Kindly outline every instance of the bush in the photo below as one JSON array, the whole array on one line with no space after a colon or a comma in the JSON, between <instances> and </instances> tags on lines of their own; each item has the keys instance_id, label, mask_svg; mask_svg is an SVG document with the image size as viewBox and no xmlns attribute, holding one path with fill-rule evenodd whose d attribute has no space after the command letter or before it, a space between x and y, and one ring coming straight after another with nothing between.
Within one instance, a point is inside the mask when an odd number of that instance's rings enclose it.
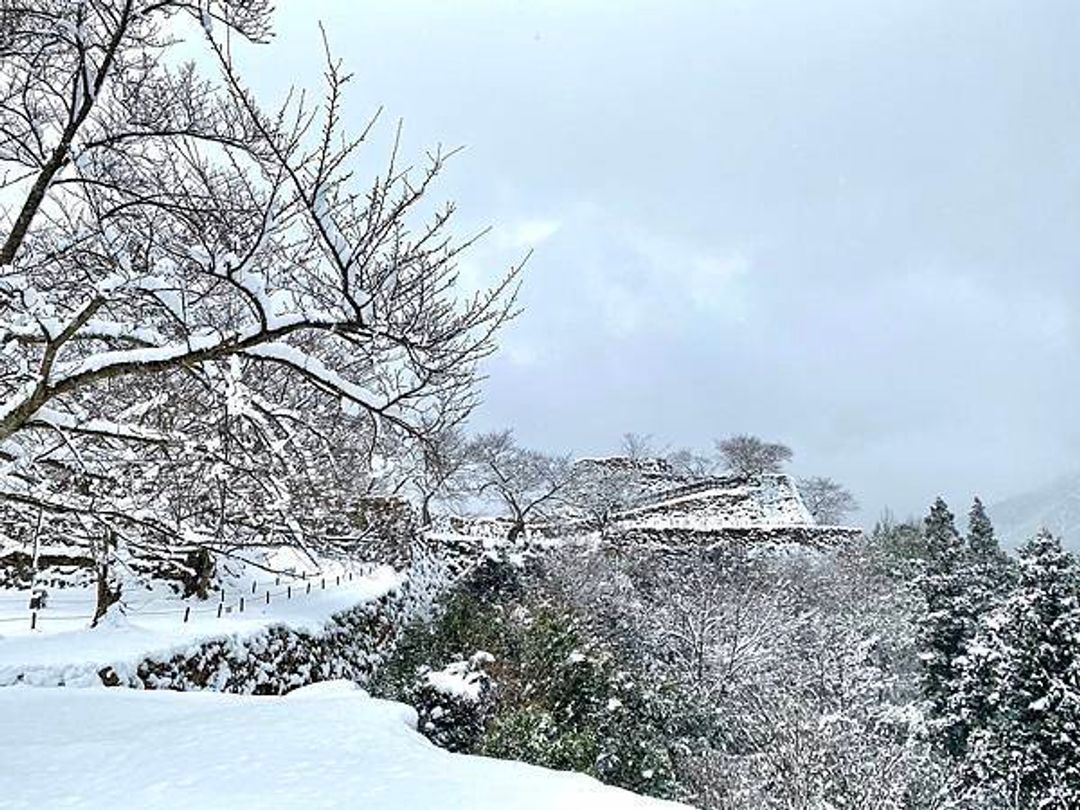
<instances>
[{"instance_id":1,"label":"bush","mask_svg":"<svg viewBox=\"0 0 1080 810\"><path fill-rule=\"evenodd\" d=\"M524 588L522 566L504 559L487 559L444 599L434 619L409 626L391 659L382 668L372 685L377 694L413 704L420 715L420 730L433 741L453 750L521 760L532 764L587 773L607 783L650 795L672 797L677 793L671 760L665 741L665 717L672 711L661 690L645 689L603 644L591 637L583 620L535 582Z\"/></svg>"}]
</instances>

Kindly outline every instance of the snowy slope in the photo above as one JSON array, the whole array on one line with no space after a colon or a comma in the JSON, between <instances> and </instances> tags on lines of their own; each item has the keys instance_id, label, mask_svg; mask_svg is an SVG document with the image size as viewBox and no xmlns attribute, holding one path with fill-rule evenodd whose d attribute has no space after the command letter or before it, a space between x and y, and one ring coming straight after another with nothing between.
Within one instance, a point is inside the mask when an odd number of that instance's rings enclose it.
<instances>
[{"instance_id":1,"label":"snowy slope","mask_svg":"<svg viewBox=\"0 0 1080 810\"><path fill-rule=\"evenodd\" d=\"M143 692L119 689L0 689L0 762L0 806L9 810L43 810L47 808L141 810L184 807L235 810L362 808L366 810L657 810L679 807L605 786L583 775L561 773L513 762L451 754L433 746L410 727L416 722L412 710L400 704L372 699L350 683L332 682L298 690L285 697L245 697L208 693Z\"/></svg>"},{"instance_id":2,"label":"snowy slope","mask_svg":"<svg viewBox=\"0 0 1080 810\"><path fill-rule=\"evenodd\" d=\"M1062 538L1065 545L1074 550L1080 550L1080 473L1058 479L1043 487L1008 499L989 507L989 512L996 531L1005 546L1016 547L1045 527Z\"/></svg>"}]
</instances>

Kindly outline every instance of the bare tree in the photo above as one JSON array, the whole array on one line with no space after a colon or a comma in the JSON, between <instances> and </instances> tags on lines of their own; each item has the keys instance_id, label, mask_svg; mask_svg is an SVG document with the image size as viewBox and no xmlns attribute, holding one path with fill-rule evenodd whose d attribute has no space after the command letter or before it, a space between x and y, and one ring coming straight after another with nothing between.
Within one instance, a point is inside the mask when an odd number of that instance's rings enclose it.
<instances>
[{"instance_id":1,"label":"bare tree","mask_svg":"<svg viewBox=\"0 0 1080 810\"><path fill-rule=\"evenodd\" d=\"M154 482L164 468L178 474L194 458L226 482L218 513L245 511L238 490L269 504L280 501L280 480L305 480L355 454L372 466L387 433L423 442L463 419L475 404L476 363L493 350L496 330L512 314L516 269L493 289L463 300L455 295L456 259L466 245L446 233L454 208L447 204L428 223L413 223L413 215L451 154L435 149L419 169L403 165L395 145L384 170L368 184L357 179L357 159L372 124L352 137L343 131L341 108L348 75L328 56L323 103L314 107L300 91L271 113L261 108L234 66L233 49L269 40L271 11L268 0L84 0L37 0L5 7L0 68L0 217L5 226L0 251L0 502L10 521L43 513L102 541L104 551L182 537L191 542L207 542L206 514L191 516ZM173 56L186 20L216 62L218 75L210 81Z\"/></svg>"},{"instance_id":2,"label":"bare tree","mask_svg":"<svg viewBox=\"0 0 1080 810\"><path fill-rule=\"evenodd\" d=\"M623 434L620 444L620 448L623 455L632 459L653 458L656 454L655 443L651 434L644 434L628 432Z\"/></svg>"},{"instance_id":3,"label":"bare tree","mask_svg":"<svg viewBox=\"0 0 1080 810\"><path fill-rule=\"evenodd\" d=\"M682 448L667 454L666 459L668 463L675 472L685 477L696 479L706 478L712 474L716 466L715 461L689 448Z\"/></svg>"},{"instance_id":4,"label":"bare tree","mask_svg":"<svg viewBox=\"0 0 1080 810\"><path fill-rule=\"evenodd\" d=\"M601 530L608 524L615 513L627 507L641 490L641 476L639 471L631 468L582 460L575 463L572 470L572 479L564 494L565 500L574 508L585 515L591 523Z\"/></svg>"},{"instance_id":5,"label":"bare tree","mask_svg":"<svg viewBox=\"0 0 1080 810\"><path fill-rule=\"evenodd\" d=\"M781 472L783 465L791 460L793 453L788 446L778 443L770 443L751 435L742 434L714 442L721 461L726 468L739 475L754 476Z\"/></svg>"},{"instance_id":6,"label":"bare tree","mask_svg":"<svg viewBox=\"0 0 1080 810\"><path fill-rule=\"evenodd\" d=\"M713 559L701 559L694 564L664 572L662 588L655 592L655 601L648 613L654 641L664 660L671 665L673 675L687 683L699 697L710 700L738 685L741 679L749 677L760 664L778 617L748 579L741 579Z\"/></svg>"},{"instance_id":7,"label":"bare tree","mask_svg":"<svg viewBox=\"0 0 1080 810\"><path fill-rule=\"evenodd\" d=\"M816 522L821 525L837 525L843 522L847 516L859 508L856 500L851 493L834 480L826 477L815 476L798 480L798 491L804 503Z\"/></svg>"},{"instance_id":8,"label":"bare tree","mask_svg":"<svg viewBox=\"0 0 1080 810\"><path fill-rule=\"evenodd\" d=\"M431 503L439 498L455 501L467 494L468 486L466 472L470 459L470 445L457 427L450 427L440 432L422 445L420 455L411 477L412 485L420 500L421 526L429 526L432 521Z\"/></svg>"},{"instance_id":9,"label":"bare tree","mask_svg":"<svg viewBox=\"0 0 1080 810\"><path fill-rule=\"evenodd\" d=\"M572 466L568 457L551 455L521 447L515 442L512 431L505 430L476 436L469 445L476 493L480 495L493 493L505 508L512 522L507 538L513 542L524 532L529 516L549 514L572 481Z\"/></svg>"}]
</instances>

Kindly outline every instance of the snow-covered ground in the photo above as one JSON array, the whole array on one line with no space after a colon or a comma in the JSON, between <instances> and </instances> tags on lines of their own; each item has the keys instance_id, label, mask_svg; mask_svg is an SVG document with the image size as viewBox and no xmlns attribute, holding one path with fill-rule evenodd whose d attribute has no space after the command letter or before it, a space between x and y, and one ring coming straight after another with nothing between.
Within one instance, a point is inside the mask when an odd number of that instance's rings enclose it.
<instances>
[{"instance_id":1,"label":"snow-covered ground","mask_svg":"<svg viewBox=\"0 0 1080 810\"><path fill-rule=\"evenodd\" d=\"M113 810L189 807L234 810L362 808L368 810L659 810L678 807L605 786L583 775L555 772L519 763L452 754L437 748L412 729L416 719L411 709L399 704L373 699L350 683L330 682L298 690L284 697L248 697L210 693L143 692L120 689L55 689L15 687L0 690L0 762L0 806L14 810L106 808Z\"/></svg>"},{"instance_id":2,"label":"snow-covered ground","mask_svg":"<svg viewBox=\"0 0 1080 810\"><path fill-rule=\"evenodd\" d=\"M67 588L53 591L34 631L29 629L25 592L0 591L0 648L0 683L67 683L68 687L8 685L0 694L0 807L5 809L106 808L111 810L195 807L241 810L248 808L316 808L508 810L655 810L678 807L603 785L583 775L550 771L520 763L452 754L436 747L415 731L415 712L404 705L373 699L353 683L337 681L301 688L283 697L255 697L207 692L148 691L101 687L96 668L188 648L198 642L226 635L244 637L274 624L317 630L334 614L389 593L399 586L403 576L387 567L339 571L325 564L303 577L279 577L247 568L226 582L224 605L233 607L218 616L217 601L181 600L162 585L128 594L124 612L115 611L96 629L87 626L93 603L93 589ZM236 610L240 595L245 596L245 612Z\"/></svg>"},{"instance_id":3,"label":"snow-covered ground","mask_svg":"<svg viewBox=\"0 0 1080 810\"><path fill-rule=\"evenodd\" d=\"M161 587L129 596L125 612L113 611L100 627L88 629L94 598L92 588L69 588L53 592L46 609L38 612L37 629L31 631L25 593L0 590L0 686L28 673L68 671L67 683L78 684L100 666L137 661L149 654L170 652L213 637L247 635L273 624L284 624L294 628L317 630L334 614L379 597L397 588L402 576L386 566L365 572L332 569L324 564L322 571L307 578L278 577L253 569L229 581L220 618L218 614L219 596L208 600L182 600ZM239 597L244 597L244 612L239 612ZM190 607L187 623L183 618Z\"/></svg>"}]
</instances>

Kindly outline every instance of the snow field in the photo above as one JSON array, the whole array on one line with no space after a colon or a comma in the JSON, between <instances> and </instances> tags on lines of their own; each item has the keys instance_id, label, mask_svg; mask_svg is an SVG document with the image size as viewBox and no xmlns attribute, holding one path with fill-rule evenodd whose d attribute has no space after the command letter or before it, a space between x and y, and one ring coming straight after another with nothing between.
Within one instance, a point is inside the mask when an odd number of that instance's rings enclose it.
<instances>
[{"instance_id":1,"label":"snow field","mask_svg":"<svg viewBox=\"0 0 1080 810\"><path fill-rule=\"evenodd\" d=\"M223 810L329 810L340 808L371 810L657 810L680 807L606 786L584 775L550 771L520 763L453 754L437 748L415 731L415 713L405 705L373 699L350 682L328 682L297 690L284 697L250 697L212 693L145 692L120 689L65 689L14 687L0 690L0 714L5 732L0 739L0 757L11 766L0 769L0 805L7 810L40 810L47 808L137 810L184 807L219 808Z\"/></svg>"}]
</instances>

